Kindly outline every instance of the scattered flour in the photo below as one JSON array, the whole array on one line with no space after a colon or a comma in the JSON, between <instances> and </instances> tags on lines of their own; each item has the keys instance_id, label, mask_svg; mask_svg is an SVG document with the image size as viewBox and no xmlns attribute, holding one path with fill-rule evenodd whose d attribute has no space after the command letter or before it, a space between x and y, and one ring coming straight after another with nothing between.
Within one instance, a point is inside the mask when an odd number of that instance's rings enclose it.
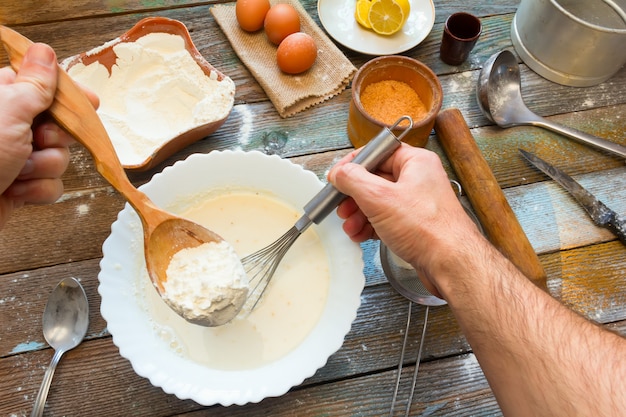
<instances>
[{"instance_id":1,"label":"scattered flour","mask_svg":"<svg viewBox=\"0 0 626 417\"><path fill-rule=\"evenodd\" d=\"M223 325L235 317L245 303L248 293L248 280L242 264L233 247L225 241L205 243L194 248L186 248L176 253L172 258L167 270L167 280L164 284L164 291L163 298L172 308L189 321L199 323L209 323L213 326Z\"/></svg>"},{"instance_id":2,"label":"scattered flour","mask_svg":"<svg viewBox=\"0 0 626 417\"><path fill-rule=\"evenodd\" d=\"M253 114L248 105L239 105L237 109L241 117L240 127L238 136L239 138L239 143L246 146L249 142L251 134L253 123Z\"/></svg>"},{"instance_id":3,"label":"scattered flour","mask_svg":"<svg viewBox=\"0 0 626 417\"><path fill-rule=\"evenodd\" d=\"M592 107L596 104L595 103L592 99L588 98L581 104L585 107Z\"/></svg>"},{"instance_id":4,"label":"scattered flour","mask_svg":"<svg viewBox=\"0 0 626 417\"><path fill-rule=\"evenodd\" d=\"M77 208L77 213L79 216L88 214L90 210L90 209L89 205L85 204L80 204Z\"/></svg>"},{"instance_id":5,"label":"scattered flour","mask_svg":"<svg viewBox=\"0 0 626 417\"><path fill-rule=\"evenodd\" d=\"M100 98L99 114L123 165L131 166L141 164L165 142L200 125L222 119L228 115L233 105L235 90L234 82L228 77L219 82L214 71L208 78L186 48L182 36L165 33L150 33L133 42L120 42L113 47L117 59L110 72L97 61L87 66L79 62L67 70L72 78L93 90Z\"/></svg>"}]
</instances>

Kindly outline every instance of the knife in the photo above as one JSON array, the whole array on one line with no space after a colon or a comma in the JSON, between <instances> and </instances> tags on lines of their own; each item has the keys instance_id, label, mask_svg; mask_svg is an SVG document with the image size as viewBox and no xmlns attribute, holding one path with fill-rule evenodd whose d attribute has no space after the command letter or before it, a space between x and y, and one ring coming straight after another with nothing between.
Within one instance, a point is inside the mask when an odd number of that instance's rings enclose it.
<instances>
[{"instance_id":1,"label":"knife","mask_svg":"<svg viewBox=\"0 0 626 417\"><path fill-rule=\"evenodd\" d=\"M536 156L519 148L520 153L532 164L537 168L553 179L569 192L582 206L587 212L596 225L607 229L614 233L625 245L626 243L626 218L617 214L594 196L571 177L564 172Z\"/></svg>"}]
</instances>

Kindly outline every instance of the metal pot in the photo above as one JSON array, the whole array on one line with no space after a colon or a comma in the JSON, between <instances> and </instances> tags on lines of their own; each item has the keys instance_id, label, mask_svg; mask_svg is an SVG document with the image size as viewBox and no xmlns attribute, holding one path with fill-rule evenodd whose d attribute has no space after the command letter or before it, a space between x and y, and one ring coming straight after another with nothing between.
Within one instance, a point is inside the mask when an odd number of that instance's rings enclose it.
<instances>
[{"instance_id":1,"label":"metal pot","mask_svg":"<svg viewBox=\"0 0 626 417\"><path fill-rule=\"evenodd\" d=\"M511 32L512 42L518 54L527 65L544 78L563 85L584 87L599 84L617 73L626 62L626 0L522 0L513 20Z\"/></svg>"}]
</instances>

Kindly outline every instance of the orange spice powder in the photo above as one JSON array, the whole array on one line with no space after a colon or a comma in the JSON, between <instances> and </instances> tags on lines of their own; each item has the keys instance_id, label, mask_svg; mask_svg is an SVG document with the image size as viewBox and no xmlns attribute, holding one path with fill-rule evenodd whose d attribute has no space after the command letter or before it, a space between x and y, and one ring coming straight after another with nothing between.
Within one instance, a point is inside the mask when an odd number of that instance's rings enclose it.
<instances>
[{"instance_id":1,"label":"orange spice powder","mask_svg":"<svg viewBox=\"0 0 626 417\"><path fill-rule=\"evenodd\" d=\"M360 99L364 109L370 116L378 121L388 125L392 125L402 116L406 115L411 117L414 122L426 116L427 110L416 91L405 82L393 80L383 80L369 85L362 91Z\"/></svg>"}]
</instances>

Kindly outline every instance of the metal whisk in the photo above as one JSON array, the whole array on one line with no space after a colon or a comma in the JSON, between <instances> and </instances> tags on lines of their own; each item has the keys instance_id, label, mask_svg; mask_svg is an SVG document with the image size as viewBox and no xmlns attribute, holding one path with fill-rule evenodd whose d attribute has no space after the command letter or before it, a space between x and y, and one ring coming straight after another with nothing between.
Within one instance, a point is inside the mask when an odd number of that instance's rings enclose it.
<instances>
[{"instance_id":1,"label":"metal whisk","mask_svg":"<svg viewBox=\"0 0 626 417\"><path fill-rule=\"evenodd\" d=\"M249 278L250 288L247 301L244 307L248 311L252 311L262 297L278 266L284 256L299 236L313 223L318 224L332 212L346 196L329 183L304 206L304 213L294 226L274 242L260 250L242 258L242 263ZM412 119L408 116L402 116L389 128L385 128L365 146L355 157L352 162L362 165L370 172L374 170L400 146L401 140L413 126ZM392 131L404 129L397 137ZM401 126L403 121L408 122Z\"/></svg>"}]
</instances>

